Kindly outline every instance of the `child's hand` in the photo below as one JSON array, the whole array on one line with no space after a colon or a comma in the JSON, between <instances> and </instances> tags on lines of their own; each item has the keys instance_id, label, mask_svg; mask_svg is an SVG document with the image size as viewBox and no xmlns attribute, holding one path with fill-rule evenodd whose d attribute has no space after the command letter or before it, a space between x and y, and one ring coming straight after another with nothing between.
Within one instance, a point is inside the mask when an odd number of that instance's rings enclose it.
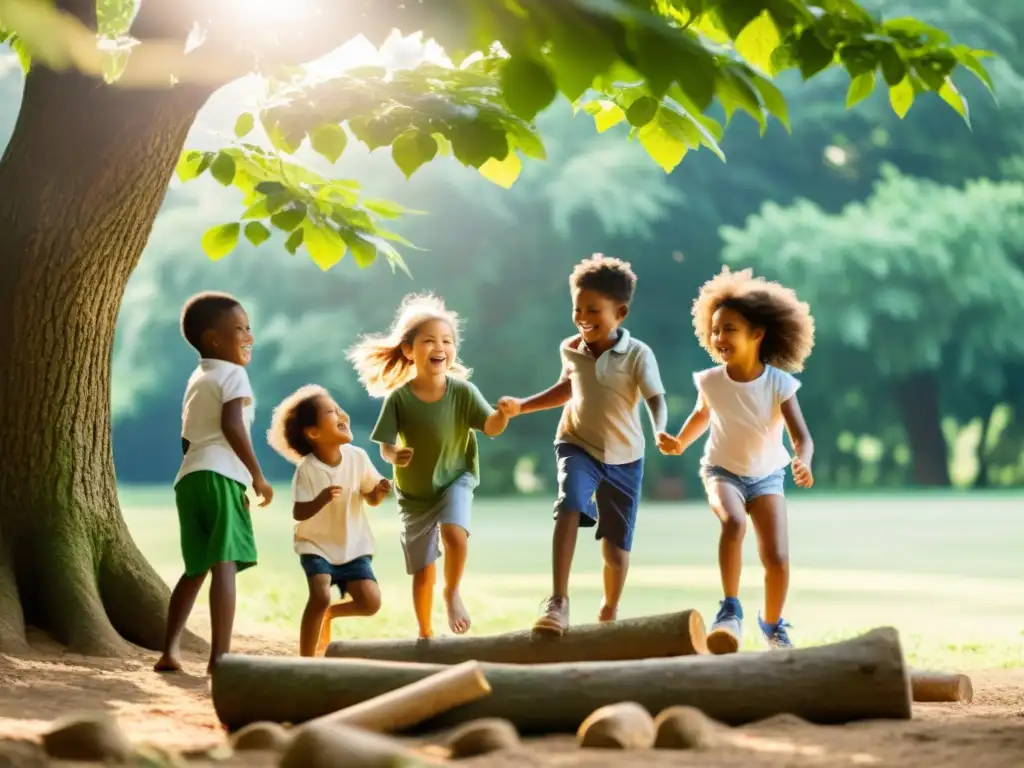
<instances>
[{"instance_id":1,"label":"child's hand","mask_svg":"<svg viewBox=\"0 0 1024 768\"><path fill-rule=\"evenodd\" d=\"M806 464L798 457L794 457L792 461L792 470L794 481L798 487L805 488L809 488L813 486L814 481L812 472L810 466Z\"/></svg>"},{"instance_id":2,"label":"child's hand","mask_svg":"<svg viewBox=\"0 0 1024 768\"><path fill-rule=\"evenodd\" d=\"M271 503L274 494L271 486L264 478L260 477L253 480L253 490L257 496L261 498L260 507L266 507Z\"/></svg>"},{"instance_id":3,"label":"child's hand","mask_svg":"<svg viewBox=\"0 0 1024 768\"><path fill-rule=\"evenodd\" d=\"M657 444L659 449L663 454L675 456L682 454L683 450L682 442L676 437L665 432L659 432L656 436Z\"/></svg>"},{"instance_id":4,"label":"child's hand","mask_svg":"<svg viewBox=\"0 0 1024 768\"><path fill-rule=\"evenodd\" d=\"M335 499L341 496L343 492L342 486L333 485L325 488L317 495L316 500L321 508L325 506Z\"/></svg>"},{"instance_id":5,"label":"child's hand","mask_svg":"<svg viewBox=\"0 0 1024 768\"><path fill-rule=\"evenodd\" d=\"M396 449L395 454L394 465L400 467L407 467L413 456L413 448L406 446Z\"/></svg>"},{"instance_id":6,"label":"child's hand","mask_svg":"<svg viewBox=\"0 0 1024 768\"><path fill-rule=\"evenodd\" d=\"M375 487L374 494L379 498L385 497L392 491L392 484L390 480L386 478L382 478Z\"/></svg>"},{"instance_id":7,"label":"child's hand","mask_svg":"<svg viewBox=\"0 0 1024 768\"><path fill-rule=\"evenodd\" d=\"M499 399L497 403L497 408L506 418L511 419L520 415L521 409L521 404L519 400L515 398L506 396Z\"/></svg>"}]
</instances>

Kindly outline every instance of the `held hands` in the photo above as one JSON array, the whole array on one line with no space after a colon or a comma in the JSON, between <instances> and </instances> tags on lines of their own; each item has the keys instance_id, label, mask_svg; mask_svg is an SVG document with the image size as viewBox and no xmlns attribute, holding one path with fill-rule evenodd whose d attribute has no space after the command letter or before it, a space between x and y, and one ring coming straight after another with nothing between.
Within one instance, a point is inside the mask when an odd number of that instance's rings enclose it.
<instances>
[{"instance_id":1,"label":"held hands","mask_svg":"<svg viewBox=\"0 0 1024 768\"><path fill-rule=\"evenodd\" d=\"M252 487L254 492L261 500L258 507L266 507L271 503L274 494L271 485L262 477L254 479Z\"/></svg>"},{"instance_id":2,"label":"held hands","mask_svg":"<svg viewBox=\"0 0 1024 768\"><path fill-rule=\"evenodd\" d=\"M520 415L521 409L521 403L517 398L506 396L499 399L497 403L497 408L502 415L507 419L511 419Z\"/></svg>"},{"instance_id":3,"label":"held hands","mask_svg":"<svg viewBox=\"0 0 1024 768\"><path fill-rule=\"evenodd\" d=\"M809 488L813 486L814 481L811 467L803 462L799 457L794 456L792 460L792 472L794 481L797 486L803 488Z\"/></svg>"},{"instance_id":4,"label":"held hands","mask_svg":"<svg viewBox=\"0 0 1024 768\"><path fill-rule=\"evenodd\" d=\"M677 456L682 454L683 450L682 442L676 437L666 432L659 432L656 436L657 444L660 451L663 455Z\"/></svg>"},{"instance_id":5,"label":"held hands","mask_svg":"<svg viewBox=\"0 0 1024 768\"><path fill-rule=\"evenodd\" d=\"M395 452L393 464L398 467L407 467L413 456L413 448L406 446L405 447L397 448Z\"/></svg>"},{"instance_id":6,"label":"held hands","mask_svg":"<svg viewBox=\"0 0 1024 768\"><path fill-rule=\"evenodd\" d=\"M373 493L378 499L382 499L390 493L392 489L392 482L386 478L382 478L374 488Z\"/></svg>"}]
</instances>

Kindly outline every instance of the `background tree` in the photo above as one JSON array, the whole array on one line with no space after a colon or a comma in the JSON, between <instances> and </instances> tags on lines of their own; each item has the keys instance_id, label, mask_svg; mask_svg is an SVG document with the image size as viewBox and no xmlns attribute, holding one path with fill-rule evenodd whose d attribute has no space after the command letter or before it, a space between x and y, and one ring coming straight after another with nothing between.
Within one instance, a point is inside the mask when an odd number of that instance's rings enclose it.
<instances>
[{"instance_id":1,"label":"background tree","mask_svg":"<svg viewBox=\"0 0 1024 768\"><path fill-rule=\"evenodd\" d=\"M600 129L623 119L650 155L667 171L699 145L719 152L720 123L704 113L716 102L727 117L741 109L763 126L769 113L786 122L786 102L767 76L796 68L806 80L838 61L857 78L882 70L895 110L905 112L917 91L935 90L961 114L966 106L949 76L959 65L986 79L976 51L949 43L940 31L910 19L879 22L850 0L829 0L824 9L796 0L768 3L713 2L521 3L517 14L504 2L326 2L305 15L291 13L270 35L245 28L230 2L123 2L0 0L0 24L29 68L19 114L0 166L0 325L0 430L6 437L0 460L0 647L9 652L24 647L26 624L43 628L79 652L118 653L126 640L155 649L162 631L168 590L131 541L119 512L110 438L110 364L119 304L151 231L172 172L184 179L206 173L245 194L243 218L212 229L202 240L210 257L224 257L244 235L251 243L266 242L272 228L285 232L287 250L302 248L324 270L349 251L361 266L382 253L397 265L400 260L380 222L402 213L394 205L363 199L353 183L334 181L283 157L305 142L329 160L338 159L352 135L371 148L388 147L406 176L444 151L505 186L513 181L524 156L545 156L532 121L560 93L592 112ZM375 44L396 28L432 34L461 68L425 66L387 78L378 72L352 73L310 85L282 71L338 47L340 30L359 29ZM218 88L252 70L255 63L270 79L274 100L257 114L271 146L244 141L257 121L242 114L234 123L239 141L226 149L180 153L196 113ZM99 52L94 31L107 40L129 32L143 44ZM185 47L197 23L204 29L202 45ZM487 52L469 65L460 52ZM67 140L66 127L75 126L76 143Z\"/></svg>"}]
</instances>

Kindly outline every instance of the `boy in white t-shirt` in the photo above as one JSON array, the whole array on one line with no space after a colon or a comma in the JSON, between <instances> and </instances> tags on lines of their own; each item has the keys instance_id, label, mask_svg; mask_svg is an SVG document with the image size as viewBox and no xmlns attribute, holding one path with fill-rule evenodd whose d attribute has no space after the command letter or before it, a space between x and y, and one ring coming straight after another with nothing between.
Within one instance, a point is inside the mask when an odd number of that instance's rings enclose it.
<instances>
[{"instance_id":1,"label":"boy in white t-shirt","mask_svg":"<svg viewBox=\"0 0 1024 768\"><path fill-rule=\"evenodd\" d=\"M182 334L200 355L199 364L188 381L183 403L182 424L182 448L184 455L174 486L185 570L170 599L163 654L154 666L157 672L181 670L179 643L190 613L208 573L212 573L210 592L211 618L211 647L208 674L219 657L229 651L235 610L235 574L256 564L257 554L246 494L248 484L262 500L260 506L267 506L274 496L254 454L250 434L255 402L246 369L251 359L253 339L248 318L239 301L227 294L210 292L196 295L185 304L181 321Z\"/></svg>"},{"instance_id":2,"label":"boy in white t-shirt","mask_svg":"<svg viewBox=\"0 0 1024 768\"><path fill-rule=\"evenodd\" d=\"M800 301L792 290L752 275L751 269L733 273L727 268L703 286L693 308L693 324L700 343L720 366L694 374L698 396L696 406L677 436L658 434L658 446L664 454L679 455L711 426L701 464L701 474L712 510L721 522L719 561L724 597L707 638L709 650L715 654L737 652L741 641L743 613L738 594L747 515L753 521L765 574L765 608L758 625L771 649L793 647L782 614L789 583L787 520L783 478L791 457L782 442L784 425L794 446L793 478L798 487L812 486L813 442L795 395L801 384L789 373L800 371L814 344L814 323L807 304Z\"/></svg>"},{"instance_id":3,"label":"boy in white t-shirt","mask_svg":"<svg viewBox=\"0 0 1024 768\"><path fill-rule=\"evenodd\" d=\"M294 547L308 580L309 596L300 625L300 655L306 656L322 655L330 639L330 621L338 617L374 615L380 609L381 595L371 564L374 553L374 538L363 508L364 502L377 507L391 491L391 483L377 471L365 451L353 445L348 416L323 387L308 384L286 398L274 411L267 441L277 452L296 465L293 484ZM338 585L342 598L349 594L350 600L332 605L330 588Z\"/></svg>"}]
</instances>

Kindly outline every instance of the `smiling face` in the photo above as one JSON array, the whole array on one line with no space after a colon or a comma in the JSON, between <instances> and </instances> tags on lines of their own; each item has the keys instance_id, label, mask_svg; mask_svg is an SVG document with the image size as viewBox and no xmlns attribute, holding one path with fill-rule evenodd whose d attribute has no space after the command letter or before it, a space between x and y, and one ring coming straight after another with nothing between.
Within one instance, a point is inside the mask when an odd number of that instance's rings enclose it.
<instances>
[{"instance_id":1,"label":"smiling face","mask_svg":"<svg viewBox=\"0 0 1024 768\"><path fill-rule=\"evenodd\" d=\"M233 308L225 311L219 316L215 325L203 335L205 349L207 353L203 356L223 360L246 367L251 360L254 338L251 331L247 314L239 304Z\"/></svg>"},{"instance_id":2,"label":"smiling face","mask_svg":"<svg viewBox=\"0 0 1024 768\"><path fill-rule=\"evenodd\" d=\"M317 422L315 426L307 428L304 432L307 439L315 448L329 448L347 444L351 442L353 438L350 426L350 419L348 415L332 398L322 396L317 399Z\"/></svg>"},{"instance_id":3,"label":"smiling face","mask_svg":"<svg viewBox=\"0 0 1024 768\"><path fill-rule=\"evenodd\" d=\"M434 319L424 323L418 328L411 344L403 345L403 354L416 365L417 373L438 376L446 374L456 361L455 335L450 324L441 319Z\"/></svg>"},{"instance_id":4,"label":"smiling face","mask_svg":"<svg viewBox=\"0 0 1024 768\"><path fill-rule=\"evenodd\" d=\"M753 326L740 312L728 307L720 307L713 313L710 336L711 347L722 363L726 364L749 365L759 358L760 343L764 336L764 329Z\"/></svg>"},{"instance_id":5,"label":"smiling face","mask_svg":"<svg viewBox=\"0 0 1024 768\"><path fill-rule=\"evenodd\" d=\"M573 322L580 332L584 342L590 345L613 339L620 325L628 313L627 306L593 290L587 289L572 289L573 309Z\"/></svg>"}]
</instances>

